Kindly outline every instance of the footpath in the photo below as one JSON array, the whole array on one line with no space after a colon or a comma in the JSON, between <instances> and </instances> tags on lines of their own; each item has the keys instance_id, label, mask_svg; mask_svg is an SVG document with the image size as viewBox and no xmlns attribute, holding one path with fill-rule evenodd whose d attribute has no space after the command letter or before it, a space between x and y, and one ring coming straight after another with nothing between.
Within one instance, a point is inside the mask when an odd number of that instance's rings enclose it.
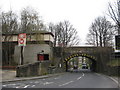
<instances>
[{"instance_id":1,"label":"footpath","mask_svg":"<svg viewBox=\"0 0 120 90\"><path fill-rule=\"evenodd\" d=\"M14 70L4 70L0 69L0 77L2 77L2 80L1 78L0 83L3 82L1 83L8 82L21 81L28 80L37 79L46 78L54 76L56 76L64 74L64 73L50 74L41 76L27 77L16 77L16 71Z\"/></svg>"}]
</instances>

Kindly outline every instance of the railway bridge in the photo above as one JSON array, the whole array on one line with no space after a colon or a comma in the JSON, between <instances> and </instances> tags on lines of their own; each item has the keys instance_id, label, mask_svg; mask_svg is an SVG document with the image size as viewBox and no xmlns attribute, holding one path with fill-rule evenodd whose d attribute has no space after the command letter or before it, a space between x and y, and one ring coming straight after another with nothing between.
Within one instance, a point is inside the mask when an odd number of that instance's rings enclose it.
<instances>
[{"instance_id":1,"label":"railway bridge","mask_svg":"<svg viewBox=\"0 0 120 90\"><path fill-rule=\"evenodd\" d=\"M68 47L64 48L58 47L54 48L54 56L57 57L61 58L62 62L63 60L63 65L65 66L65 70L68 71L68 63L71 59L75 57L81 57L79 56L84 57L85 57L89 59L92 63L92 70L98 72L107 71L107 64L111 59L112 58L111 55L113 52L114 51L112 47L99 47L89 46L91 47L85 46L81 46L83 47Z\"/></svg>"}]
</instances>

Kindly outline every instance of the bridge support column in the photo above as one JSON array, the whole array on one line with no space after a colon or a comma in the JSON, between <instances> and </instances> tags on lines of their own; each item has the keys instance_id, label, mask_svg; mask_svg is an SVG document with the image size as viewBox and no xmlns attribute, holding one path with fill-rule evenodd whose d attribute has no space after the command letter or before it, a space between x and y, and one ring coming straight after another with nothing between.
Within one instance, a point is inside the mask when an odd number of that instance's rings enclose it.
<instances>
[{"instance_id":1,"label":"bridge support column","mask_svg":"<svg viewBox=\"0 0 120 90\"><path fill-rule=\"evenodd\" d=\"M66 73L68 70L68 61L66 61L65 63L66 69Z\"/></svg>"}]
</instances>

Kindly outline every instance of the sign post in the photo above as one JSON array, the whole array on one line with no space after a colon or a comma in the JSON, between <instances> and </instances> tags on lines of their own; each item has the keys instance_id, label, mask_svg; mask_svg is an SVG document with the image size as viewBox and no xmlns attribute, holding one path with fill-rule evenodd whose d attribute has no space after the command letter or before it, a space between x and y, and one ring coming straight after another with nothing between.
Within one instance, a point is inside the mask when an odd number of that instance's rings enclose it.
<instances>
[{"instance_id":1,"label":"sign post","mask_svg":"<svg viewBox=\"0 0 120 90\"><path fill-rule=\"evenodd\" d=\"M20 65L23 65L24 63L24 55L23 57L24 50L24 46L26 46L26 33L21 33L23 34L19 34L18 37L18 46L22 47L21 48L20 55Z\"/></svg>"}]
</instances>

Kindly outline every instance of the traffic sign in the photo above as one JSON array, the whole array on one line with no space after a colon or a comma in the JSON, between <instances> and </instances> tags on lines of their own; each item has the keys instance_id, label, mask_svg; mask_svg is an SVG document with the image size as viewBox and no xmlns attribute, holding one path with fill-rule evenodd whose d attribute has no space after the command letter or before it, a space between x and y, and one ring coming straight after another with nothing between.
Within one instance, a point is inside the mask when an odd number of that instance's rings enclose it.
<instances>
[{"instance_id":1,"label":"traffic sign","mask_svg":"<svg viewBox=\"0 0 120 90\"><path fill-rule=\"evenodd\" d=\"M26 33L21 33L23 34L19 34L18 37L18 46L26 46Z\"/></svg>"}]
</instances>

